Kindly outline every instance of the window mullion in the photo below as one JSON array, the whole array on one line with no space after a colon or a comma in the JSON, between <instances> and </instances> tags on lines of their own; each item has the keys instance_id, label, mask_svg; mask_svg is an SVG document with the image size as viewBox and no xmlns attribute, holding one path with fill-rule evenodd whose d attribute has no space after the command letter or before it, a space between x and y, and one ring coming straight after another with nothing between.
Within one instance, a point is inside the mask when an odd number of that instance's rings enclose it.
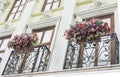
<instances>
[{"instance_id":1,"label":"window mullion","mask_svg":"<svg viewBox=\"0 0 120 77\"><path fill-rule=\"evenodd\" d=\"M4 40L4 38L0 44L0 48L1 47Z\"/></svg>"},{"instance_id":2,"label":"window mullion","mask_svg":"<svg viewBox=\"0 0 120 77\"><path fill-rule=\"evenodd\" d=\"M13 20L15 18L19 8L20 8L22 1L23 0L19 0L21 1L14 15Z\"/></svg>"},{"instance_id":3,"label":"window mullion","mask_svg":"<svg viewBox=\"0 0 120 77\"><path fill-rule=\"evenodd\" d=\"M40 41L40 45L42 43L45 33L45 31L43 31L41 40Z\"/></svg>"},{"instance_id":4,"label":"window mullion","mask_svg":"<svg viewBox=\"0 0 120 77\"><path fill-rule=\"evenodd\" d=\"M52 9L54 1L55 0L53 0L51 4L51 8L49 9Z\"/></svg>"},{"instance_id":5,"label":"window mullion","mask_svg":"<svg viewBox=\"0 0 120 77\"><path fill-rule=\"evenodd\" d=\"M50 48L52 40L54 34L55 28L51 29L53 30L52 33L50 40L49 48Z\"/></svg>"}]
</instances>

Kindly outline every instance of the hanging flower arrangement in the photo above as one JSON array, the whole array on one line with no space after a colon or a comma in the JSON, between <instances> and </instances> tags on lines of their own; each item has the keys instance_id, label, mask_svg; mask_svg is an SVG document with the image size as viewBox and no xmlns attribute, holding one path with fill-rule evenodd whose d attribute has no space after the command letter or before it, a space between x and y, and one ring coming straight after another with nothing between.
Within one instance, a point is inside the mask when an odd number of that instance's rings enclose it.
<instances>
[{"instance_id":1,"label":"hanging flower arrangement","mask_svg":"<svg viewBox=\"0 0 120 77\"><path fill-rule=\"evenodd\" d=\"M71 28L66 30L64 34L64 35L66 38L66 39L74 41L79 44L82 42L84 42L100 39L100 36L103 34L109 33L110 31L110 27L109 27L107 22L104 22L96 18L94 18L90 20L86 22L87 21L80 22L76 22L74 26L71 26Z\"/></svg>"},{"instance_id":2,"label":"hanging flower arrangement","mask_svg":"<svg viewBox=\"0 0 120 77\"><path fill-rule=\"evenodd\" d=\"M36 33L22 33L24 34L14 36L12 40L8 42L8 48L11 48L16 49L14 50L18 53L25 52L33 50L35 43L36 45L38 41L38 37Z\"/></svg>"}]
</instances>

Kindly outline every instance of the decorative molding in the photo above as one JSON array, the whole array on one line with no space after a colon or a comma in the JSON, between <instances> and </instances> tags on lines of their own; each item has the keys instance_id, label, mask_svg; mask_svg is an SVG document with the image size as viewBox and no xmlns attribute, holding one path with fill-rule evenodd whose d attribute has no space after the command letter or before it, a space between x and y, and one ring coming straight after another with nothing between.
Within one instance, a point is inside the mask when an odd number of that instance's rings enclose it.
<instances>
[{"instance_id":1,"label":"decorative molding","mask_svg":"<svg viewBox=\"0 0 120 77\"><path fill-rule=\"evenodd\" d=\"M43 16L43 18L48 18L52 16L52 15L51 11L44 11Z\"/></svg>"},{"instance_id":2,"label":"decorative molding","mask_svg":"<svg viewBox=\"0 0 120 77\"><path fill-rule=\"evenodd\" d=\"M37 13L30 15L33 17L39 16L43 15L43 12L39 12L41 13Z\"/></svg>"},{"instance_id":3,"label":"decorative molding","mask_svg":"<svg viewBox=\"0 0 120 77\"><path fill-rule=\"evenodd\" d=\"M79 16L81 18L89 18L93 17L98 16L109 14L115 13L114 12L117 7L117 3L113 4L111 4L99 7L100 8L92 8L85 11L80 12L73 14L78 17Z\"/></svg>"},{"instance_id":4,"label":"decorative molding","mask_svg":"<svg viewBox=\"0 0 120 77\"><path fill-rule=\"evenodd\" d=\"M4 5L3 1L0 1L0 10L3 11L4 11Z\"/></svg>"},{"instance_id":5,"label":"decorative molding","mask_svg":"<svg viewBox=\"0 0 120 77\"><path fill-rule=\"evenodd\" d=\"M50 10L52 13L58 11L65 9L63 8L65 7L61 7L54 9ZM40 16L44 14L44 12L42 12L38 13L32 14L32 17Z\"/></svg>"},{"instance_id":6,"label":"decorative molding","mask_svg":"<svg viewBox=\"0 0 120 77\"><path fill-rule=\"evenodd\" d=\"M105 0L93 0L94 6L93 4L94 8L97 8L101 6L105 3Z\"/></svg>"},{"instance_id":7,"label":"decorative molding","mask_svg":"<svg viewBox=\"0 0 120 77\"><path fill-rule=\"evenodd\" d=\"M78 2L77 3L76 5L79 6L84 5L90 3L94 2L92 1L94 0L86 0L84 1L80 2L82 1Z\"/></svg>"},{"instance_id":8,"label":"decorative molding","mask_svg":"<svg viewBox=\"0 0 120 77\"><path fill-rule=\"evenodd\" d=\"M59 11L64 9L63 5L62 7L56 8L51 10L51 12L54 12Z\"/></svg>"},{"instance_id":9,"label":"decorative molding","mask_svg":"<svg viewBox=\"0 0 120 77\"><path fill-rule=\"evenodd\" d=\"M4 11L6 7L10 4L9 0L1 0L0 3L0 10L3 11Z\"/></svg>"},{"instance_id":10,"label":"decorative molding","mask_svg":"<svg viewBox=\"0 0 120 77\"><path fill-rule=\"evenodd\" d=\"M12 22L10 21L6 21L6 24L4 26L5 29L9 29L12 25Z\"/></svg>"},{"instance_id":11,"label":"decorative molding","mask_svg":"<svg viewBox=\"0 0 120 77\"><path fill-rule=\"evenodd\" d=\"M2 37L7 36L12 34L15 29L16 28L11 28L7 29L4 28L0 29L0 37Z\"/></svg>"},{"instance_id":12,"label":"decorative molding","mask_svg":"<svg viewBox=\"0 0 120 77\"><path fill-rule=\"evenodd\" d=\"M19 21L19 19L15 19L10 21L8 21L13 23ZM7 24L6 23L6 21L2 22L0 22L0 26Z\"/></svg>"},{"instance_id":13,"label":"decorative molding","mask_svg":"<svg viewBox=\"0 0 120 77\"><path fill-rule=\"evenodd\" d=\"M43 19L39 21L32 23L28 24L27 26L32 29L36 29L48 27L55 25L56 25L57 21L61 18L59 17L53 17L55 18L51 18Z\"/></svg>"},{"instance_id":14,"label":"decorative molding","mask_svg":"<svg viewBox=\"0 0 120 77\"><path fill-rule=\"evenodd\" d=\"M80 74L84 76L85 72L86 74L89 73L90 74L91 72L91 74L99 72L100 74L100 72L105 73L110 72L108 73L112 73L112 71L120 71L120 64L113 64L115 65L103 66L98 66L90 68L77 68L64 70L58 71L54 71L40 72L31 73L23 74L19 74L4 76L7 77L19 77L17 76L22 77L35 77L39 76L52 77L60 77L58 76L62 77L66 76L69 77L71 75L74 77L73 73L74 74L75 74L79 77L78 73L79 74Z\"/></svg>"},{"instance_id":15,"label":"decorative molding","mask_svg":"<svg viewBox=\"0 0 120 77\"><path fill-rule=\"evenodd\" d=\"M3 0L4 2L4 6L6 7L10 4L10 0Z\"/></svg>"},{"instance_id":16,"label":"decorative molding","mask_svg":"<svg viewBox=\"0 0 120 77\"><path fill-rule=\"evenodd\" d=\"M20 20L20 18L16 19L11 20L12 23L16 22Z\"/></svg>"}]
</instances>

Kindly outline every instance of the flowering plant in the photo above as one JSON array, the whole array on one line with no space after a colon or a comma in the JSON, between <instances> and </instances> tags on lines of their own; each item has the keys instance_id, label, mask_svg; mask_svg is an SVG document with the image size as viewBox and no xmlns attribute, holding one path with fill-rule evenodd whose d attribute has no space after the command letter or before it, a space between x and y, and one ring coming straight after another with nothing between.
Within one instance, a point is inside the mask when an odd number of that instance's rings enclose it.
<instances>
[{"instance_id":1,"label":"flowering plant","mask_svg":"<svg viewBox=\"0 0 120 77\"><path fill-rule=\"evenodd\" d=\"M109 27L107 22L104 22L96 18L94 18L86 22L85 21L81 22L76 22L74 26L71 26L71 28L66 30L64 34L66 38L66 39L75 41L75 42L80 44L80 42L83 42L95 40L99 38L101 34L105 34L110 32L110 27Z\"/></svg>"},{"instance_id":2,"label":"flowering plant","mask_svg":"<svg viewBox=\"0 0 120 77\"><path fill-rule=\"evenodd\" d=\"M36 44L37 44L38 40L38 37L36 33L31 33L33 34L29 33L22 33L24 34L14 36L12 40L8 42L8 47L11 48L18 49L16 50L21 49L28 48Z\"/></svg>"}]
</instances>

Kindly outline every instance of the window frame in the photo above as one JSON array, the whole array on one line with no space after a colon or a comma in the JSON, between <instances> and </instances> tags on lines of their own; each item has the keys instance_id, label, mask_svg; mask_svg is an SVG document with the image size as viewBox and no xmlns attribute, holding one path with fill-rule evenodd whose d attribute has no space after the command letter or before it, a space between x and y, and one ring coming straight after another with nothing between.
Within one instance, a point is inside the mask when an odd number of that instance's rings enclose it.
<instances>
[{"instance_id":1,"label":"window frame","mask_svg":"<svg viewBox=\"0 0 120 77\"><path fill-rule=\"evenodd\" d=\"M27 2L27 0L26 0L24 4L22 4L22 1L24 0L15 0L10 11L9 12L9 13L6 18L5 21L10 21L16 19L17 19L21 16L21 12L22 13L25 6ZM19 13L20 13L19 17L17 18L15 18L18 12ZM17 10L13 13L11 12L15 9L13 8L17 8ZM9 20L11 14L13 14L13 18ZM19 6L15 6L17 2L18 1L19 1L21 2L17 5ZM22 5L23 7L19 12L19 9Z\"/></svg>"},{"instance_id":2,"label":"window frame","mask_svg":"<svg viewBox=\"0 0 120 77\"><path fill-rule=\"evenodd\" d=\"M55 30L55 26L49 26L51 27L47 27L38 29L32 30L33 34L35 31L35 33L39 32L43 32L42 35L41 40L39 40L40 42L37 46L45 45L48 46L49 49L51 46L52 41L54 34ZM52 32L51 37L49 42L42 43L44 36L46 31L50 31L48 30L52 30ZM38 38L39 38L39 37L38 36Z\"/></svg>"},{"instance_id":3,"label":"window frame","mask_svg":"<svg viewBox=\"0 0 120 77\"><path fill-rule=\"evenodd\" d=\"M83 21L93 19L91 18L96 18L101 19L110 18L110 25L111 23L110 28L110 32L113 33L115 32L115 28L114 24L115 26L114 22L115 24L114 19L114 13L106 15L104 15L97 16L86 18L83 19Z\"/></svg>"},{"instance_id":4,"label":"window frame","mask_svg":"<svg viewBox=\"0 0 120 77\"><path fill-rule=\"evenodd\" d=\"M50 9L51 11L54 3L55 2L59 2L58 6L56 8L60 7L61 1L61 0L56 1L52 0L52 2L47 3L47 0L45 0L41 11L45 11L45 8L47 4L51 4L50 7L49 11Z\"/></svg>"}]
</instances>

